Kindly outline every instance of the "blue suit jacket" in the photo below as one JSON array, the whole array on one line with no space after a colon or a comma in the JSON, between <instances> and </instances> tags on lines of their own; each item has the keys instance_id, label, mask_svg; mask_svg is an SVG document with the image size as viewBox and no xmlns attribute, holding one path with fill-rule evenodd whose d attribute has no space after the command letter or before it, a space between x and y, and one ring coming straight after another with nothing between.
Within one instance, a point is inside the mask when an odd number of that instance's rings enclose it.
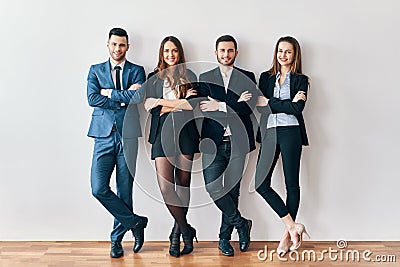
<instances>
[{"instance_id":1,"label":"blue suit jacket","mask_svg":"<svg viewBox=\"0 0 400 267\"><path fill-rule=\"evenodd\" d=\"M116 90L111 74L111 66L109 61L94 65L90 68L87 80L87 97L89 105L94 108L92 115L92 119L88 133L88 137L106 137L110 135L113 125L115 124L119 133L125 138L133 138L142 136L139 118L139 113L136 105L142 102L144 97L144 87L137 90ZM141 84L145 82L145 72L143 67L126 61L122 73L122 88L127 89L133 84L137 83ZM112 89L111 98L99 94L101 89ZM124 119L128 126L123 128ZM126 106L121 106L122 102Z\"/></svg>"}]
</instances>

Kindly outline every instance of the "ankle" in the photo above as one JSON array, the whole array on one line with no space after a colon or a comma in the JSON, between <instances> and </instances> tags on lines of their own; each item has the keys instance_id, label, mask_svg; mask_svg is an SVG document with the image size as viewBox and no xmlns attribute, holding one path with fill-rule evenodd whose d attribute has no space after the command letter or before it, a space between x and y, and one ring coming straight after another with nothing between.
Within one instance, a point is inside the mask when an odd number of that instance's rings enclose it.
<instances>
[{"instance_id":1,"label":"ankle","mask_svg":"<svg viewBox=\"0 0 400 267\"><path fill-rule=\"evenodd\" d=\"M286 226L287 231L289 235L292 235L295 231L296 233L296 225L293 221L293 223L291 223L287 225Z\"/></svg>"}]
</instances>

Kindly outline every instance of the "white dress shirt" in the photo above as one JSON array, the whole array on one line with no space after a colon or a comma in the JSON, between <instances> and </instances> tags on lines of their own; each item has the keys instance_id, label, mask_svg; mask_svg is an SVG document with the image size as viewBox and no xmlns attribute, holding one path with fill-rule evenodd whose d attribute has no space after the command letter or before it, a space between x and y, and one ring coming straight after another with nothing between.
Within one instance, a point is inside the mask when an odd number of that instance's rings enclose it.
<instances>
[{"instance_id":1,"label":"white dress shirt","mask_svg":"<svg viewBox=\"0 0 400 267\"><path fill-rule=\"evenodd\" d=\"M222 78L223 78L224 85L225 89L225 93L227 93L229 82L232 74L233 68L231 68L228 72L224 73L220 68ZM227 112L226 102L219 102L219 111L226 112ZM224 136L229 136L231 135L231 131L230 130L229 125L226 126Z\"/></svg>"}]
</instances>

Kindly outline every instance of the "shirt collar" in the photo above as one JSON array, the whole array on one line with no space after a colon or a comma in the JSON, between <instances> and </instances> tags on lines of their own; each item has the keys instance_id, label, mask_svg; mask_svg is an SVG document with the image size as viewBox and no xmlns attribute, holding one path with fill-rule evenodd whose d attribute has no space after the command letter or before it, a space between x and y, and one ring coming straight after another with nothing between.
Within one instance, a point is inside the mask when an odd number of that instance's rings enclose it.
<instances>
[{"instance_id":1,"label":"shirt collar","mask_svg":"<svg viewBox=\"0 0 400 267\"><path fill-rule=\"evenodd\" d=\"M281 73L279 71L276 75L276 79L279 79L281 77ZM290 78L291 72L289 71L286 75L287 78Z\"/></svg>"},{"instance_id":2,"label":"shirt collar","mask_svg":"<svg viewBox=\"0 0 400 267\"><path fill-rule=\"evenodd\" d=\"M228 78L226 79L230 78L231 74L232 74L233 68L232 68L227 72L226 73L226 74L222 71L221 66L219 69L223 78Z\"/></svg>"},{"instance_id":3,"label":"shirt collar","mask_svg":"<svg viewBox=\"0 0 400 267\"><path fill-rule=\"evenodd\" d=\"M111 70L115 70L114 69L116 65L117 67L117 64L113 63L110 59L111 69ZM120 66L123 71L124 67L126 61L125 59L122 63L118 64L119 67Z\"/></svg>"}]
</instances>

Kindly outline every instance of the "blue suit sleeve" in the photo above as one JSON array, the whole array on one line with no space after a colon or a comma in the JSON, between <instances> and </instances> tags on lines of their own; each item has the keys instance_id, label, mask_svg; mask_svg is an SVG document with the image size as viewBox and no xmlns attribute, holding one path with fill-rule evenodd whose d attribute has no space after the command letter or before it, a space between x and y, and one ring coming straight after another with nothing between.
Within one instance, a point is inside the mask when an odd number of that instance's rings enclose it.
<instances>
[{"instance_id":1,"label":"blue suit sleeve","mask_svg":"<svg viewBox=\"0 0 400 267\"><path fill-rule=\"evenodd\" d=\"M91 66L88 76L87 81L87 96L88 102L91 107L100 107L106 109L113 109L111 110L119 109L121 108L120 103L112 100L107 97L100 94L100 92L101 88L97 77L93 66Z\"/></svg>"}]
</instances>

